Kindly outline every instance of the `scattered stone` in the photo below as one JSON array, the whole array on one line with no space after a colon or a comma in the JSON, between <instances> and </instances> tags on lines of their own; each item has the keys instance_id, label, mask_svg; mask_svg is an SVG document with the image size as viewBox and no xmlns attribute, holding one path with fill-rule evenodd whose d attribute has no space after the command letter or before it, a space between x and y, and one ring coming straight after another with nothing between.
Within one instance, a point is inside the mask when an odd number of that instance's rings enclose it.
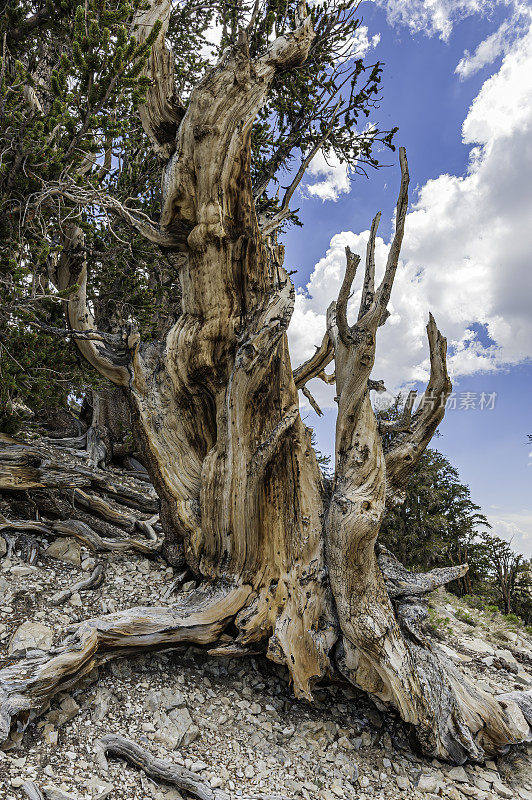
<instances>
[{"instance_id":1,"label":"scattered stone","mask_svg":"<svg viewBox=\"0 0 532 800\"><path fill-rule=\"evenodd\" d=\"M170 711L176 708L182 708L185 704L185 698L182 692L178 691L174 691L166 690L161 693L162 706L166 711Z\"/></svg>"},{"instance_id":2,"label":"scattered stone","mask_svg":"<svg viewBox=\"0 0 532 800\"><path fill-rule=\"evenodd\" d=\"M449 770L447 776L452 782L465 783L469 783L469 778L465 770L462 766L458 766Z\"/></svg>"},{"instance_id":3,"label":"scattered stone","mask_svg":"<svg viewBox=\"0 0 532 800\"><path fill-rule=\"evenodd\" d=\"M507 800L511 800L514 796L514 792L500 782L496 780L493 783L492 788L499 796Z\"/></svg>"},{"instance_id":4,"label":"scattered stone","mask_svg":"<svg viewBox=\"0 0 532 800\"><path fill-rule=\"evenodd\" d=\"M108 710L113 698L112 692L106 686L99 686L93 701L94 715L94 721L97 723L101 722L107 714Z\"/></svg>"},{"instance_id":5,"label":"scattered stone","mask_svg":"<svg viewBox=\"0 0 532 800\"><path fill-rule=\"evenodd\" d=\"M480 654L484 654L493 656L495 653L494 648L484 641L480 639L476 638L473 639L465 638L462 640L464 645L467 649Z\"/></svg>"},{"instance_id":6,"label":"scattered stone","mask_svg":"<svg viewBox=\"0 0 532 800\"><path fill-rule=\"evenodd\" d=\"M431 775L421 775L417 787L418 791L428 793L435 793L438 787L438 783L437 778Z\"/></svg>"},{"instance_id":7,"label":"scattered stone","mask_svg":"<svg viewBox=\"0 0 532 800\"><path fill-rule=\"evenodd\" d=\"M446 793L445 796L446 800L464 800L464 795L454 786L450 786L445 789Z\"/></svg>"},{"instance_id":8,"label":"scattered stone","mask_svg":"<svg viewBox=\"0 0 532 800\"><path fill-rule=\"evenodd\" d=\"M51 784L43 787L43 792L47 800L76 800L76 798L71 794Z\"/></svg>"},{"instance_id":9,"label":"scattered stone","mask_svg":"<svg viewBox=\"0 0 532 800\"><path fill-rule=\"evenodd\" d=\"M39 649L42 650L49 650L53 642L53 633L52 629L40 623L28 622L24 622L15 632L8 647L8 653L12 654L18 651Z\"/></svg>"},{"instance_id":10,"label":"scattered stone","mask_svg":"<svg viewBox=\"0 0 532 800\"><path fill-rule=\"evenodd\" d=\"M15 565L10 568L10 573L16 576L20 577L24 577L32 574L37 571L36 567L28 565Z\"/></svg>"},{"instance_id":11,"label":"scattered stone","mask_svg":"<svg viewBox=\"0 0 532 800\"><path fill-rule=\"evenodd\" d=\"M66 715L66 721L68 721L77 715L80 709L80 707L76 701L70 696L68 696L61 701L61 708L62 712Z\"/></svg>"},{"instance_id":12,"label":"scattered stone","mask_svg":"<svg viewBox=\"0 0 532 800\"><path fill-rule=\"evenodd\" d=\"M80 594L77 592L75 592L70 596L69 601L70 605L71 605L75 607L82 607L83 604L81 598Z\"/></svg>"},{"instance_id":13,"label":"scattered stone","mask_svg":"<svg viewBox=\"0 0 532 800\"><path fill-rule=\"evenodd\" d=\"M488 796L486 792L474 786L463 784L459 787L461 792L474 800L487 800Z\"/></svg>"},{"instance_id":14,"label":"scattered stone","mask_svg":"<svg viewBox=\"0 0 532 800\"><path fill-rule=\"evenodd\" d=\"M319 687L313 708L294 701L285 669L258 659L209 659L199 648L186 645L171 652L116 659L100 667L102 682L93 686L97 671L53 700L50 708L37 718L28 736L13 752L21 758L0 752L0 788L6 783L7 800L18 800L20 775L61 794L45 794L46 800L79 800L135 800L178 800L179 792L149 779L140 771L110 759L108 772L100 774L92 751L98 738L111 730L127 736L150 750L154 756L196 770L214 794L225 794L233 800L268 795L305 800L402 800L532 800L523 768L531 763L523 747L516 756L515 790L503 786L493 760L484 766L448 767L440 762L423 759L408 749L402 725L391 717L374 710L358 691L344 687ZM10 571L16 557L5 570L6 558L0 560L0 647L5 651L19 613L27 613L33 624L46 623L54 631L74 632L73 621L101 613L100 603L105 603L105 611L155 603L174 576L157 561L140 560L136 554L98 554L109 576L100 594L82 592L80 600L92 609L81 615L74 612L72 602L51 609L46 602L52 591L75 583L71 568L51 559L33 573L29 580L19 582ZM455 658L473 681L489 684L490 691L508 692L527 675L530 642L523 632L518 644L525 656L517 672L500 668L503 659L512 666L506 650L495 655L495 648L510 647L501 641L472 658L458 654ZM25 596L33 580L35 605L28 609L10 599L22 583ZM474 650L464 635L446 643L451 659L454 646ZM86 550L81 549L82 569L90 565ZM486 637L481 623L474 631L478 640Z\"/></svg>"},{"instance_id":15,"label":"scattered stone","mask_svg":"<svg viewBox=\"0 0 532 800\"><path fill-rule=\"evenodd\" d=\"M78 541L67 537L58 539L51 543L46 550L46 555L61 561L72 564L76 566L81 566L81 547Z\"/></svg>"},{"instance_id":16,"label":"scattered stone","mask_svg":"<svg viewBox=\"0 0 532 800\"><path fill-rule=\"evenodd\" d=\"M56 746L58 742L58 731L51 725L45 725L43 733L43 738L46 743L52 746Z\"/></svg>"},{"instance_id":17,"label":"scattered stone","mask_svg":"<svg viewBox=\"0 0 532 800\"><path fill-rule=\"evenodd\" d=\"M113 792L114 788L113 784L107 782L97 777L94 776L83 783L91 792L93 796L93 800L103 800Z\"/></svg>"}]
</instances>

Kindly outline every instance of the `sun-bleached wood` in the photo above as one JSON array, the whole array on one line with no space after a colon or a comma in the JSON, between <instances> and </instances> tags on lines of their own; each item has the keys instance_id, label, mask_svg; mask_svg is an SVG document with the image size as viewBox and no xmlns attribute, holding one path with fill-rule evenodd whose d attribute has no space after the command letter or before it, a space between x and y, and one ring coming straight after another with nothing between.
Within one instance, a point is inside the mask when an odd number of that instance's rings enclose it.
<instances>
[{"instance_id":1,"label":"sun-bleached wood","mask_svg":"<svg viewBox=\"0 0 532 800\"><path fill-rule=\"evenodd\" d=\"M30 710L39 708L58 690L70 686L93 665L115 653L195 641L240 654L257 647L289 670L296 696L311 699L313 684L337 668L381 707L393 707L414 729L421 747L428 754L460 763L503 752L508 744L530 738L530 699L526 693L495 699L473 687L433 644L423 631L426 591L459 574L454 570L406 579L399 566L375 546L386 506L401 503L409 476L442 418L451 386L446 367L446 343L431 315L427 327L431 369L427 390L415 412L411 394L399 425L379 428L370 400L370 391L384 386L371 378L378 328L385 323L406 221L409 175L405 150L400 150L401 179L393 237L382 281L375 289L375 246L379 215L373 220L367 250L360 308L355 323L349 323L349 299L360 257L346 250L346 272L338 298L328 309L326 334L314 357L293 372L286 333L294 305L294 288L283 266L283 249L258 221L250 173L252 124L277 73L304 64L314 36L309 15L301 3L293 31L270 42L263 54L252 60L244 30L192 92L182 119L160 88L173 86L172 66L161 35L147 69L155 83L140 118L159 155L166 157L159 230L181 244L164 248L165 258L177 257L181 311L163 340L144 342L134 330L100 340L78 339L78 347L94 367L127 391L136 435L159 498L165 557L173 564L186 565L202 583L199 591L169 608L135 609L86 623L54 653L28 657L0 671L1 735L8 736L13 721L24 726ZM298 406L298 391L313 377L335 382L337 407L334 480L327 491ZM44 454L32 461L27 449L13 444L0 449L0 488L25 489L51 484L113 489L97 470L68 474ZM77 284L67 305L71 327L91 335L92 321L86 307L86 264L80 233L74 231L60 267L62 288ZM144 19L146 36L160 13L167 14L170 3L152 1ZM81 520L50 525L55 534L68 530L88 535ZM229 621L234 624L232 640L217 641ZM141 503L121 490L121 503ZM334 360L334 376L323 372ZM110 513L99 503L101 516Z\"/></svg>"},{"instance_id":2,"label":"sun-bleached wood","mask_svg":"<svg viewBox=\"0 0 532 800\"><path fill-rule=\"evenodd\" d=\"M22 659L15 656L8 658L9 665L0 670L0 742L7 741L11 732L25 729L33 713L38 713L58 691L69 689L98 665L115 656L136 652L140 649L156 649L184 643L208 644L216 640L249 595L250 586L234 587L206 587L191 593L170 607L139 607L82 623L76 633L50 652L31 651Z\"/></svg>"}]
</instances>

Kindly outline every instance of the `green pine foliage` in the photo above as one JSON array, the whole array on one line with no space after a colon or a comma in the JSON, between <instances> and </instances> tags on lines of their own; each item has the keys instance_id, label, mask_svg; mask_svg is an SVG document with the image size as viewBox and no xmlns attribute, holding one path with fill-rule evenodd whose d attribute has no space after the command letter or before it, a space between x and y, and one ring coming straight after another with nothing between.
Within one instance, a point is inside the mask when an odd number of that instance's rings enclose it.
<instances>
[{"instance_id":1,"label":"green pine foliage","mask_svg":"<svg viewBox=\"0 0 532 800\"><path fill-rule=\"evenodd\" d=\"M87 190L111 191L149 213L157 199L151 185L158 166L147 147L135 110L145 96L148 81L141 74L159 27L141 47L130 30L130 21L141 0L133 2L94 0L82 4L64 1L60 3L8 2L0 19L0 37L5 41L0 82L0 288L2 300L0 315L0 430L16 430L28 411L37 413L53 404L64 407L68 395L94 382L93 373L83 365L72 344L43 330L40 326L65 328L61 299L48 277L63 249L63 227L74 221L84 229L90 255L91 299L102 327L112 327L113 319L138 308L141 321L159 301L147 266L154 258L154 250L94 209L80 210L54 194L55 186L68 184Z\"/></svg>"},{"instance_id":2,"label":"green pine foliage","mask_svg":"<svg viewBox=\"0 0 532 800\"><path fill-rule=\"evenodd\" d=\"M147 41L139 45L132 23L136 11L147 6L144 0L0 0L0 41L2 45L0 77L0 430L15 431L27 415L55 405L61 408L72 393L80 395L98 378L81 360L68 336L52 334L52 329L66 330L62 300L50 280L64 245L66 228L74 222L84 230L89 274L88 300L99 330L114 331L129 325L138 327L144 340L159 336L179 308L178 267L172 268L155 247L97 207L64 199L57 187L77 187L80 191L104 193L157 220L163 163L153 154L139 121L138 106L143 102L149 82L142 71L161 26L156 25ZM315 2L310 11L316 34L307 64L279 75L252 131L252 173L259 212L278 207L277 189L330 128L324 153L335 154L354 172L379 164L379 153L392 147L393 132L367 126L367 118L376 116L382 72L381 64L365 65L352 46L359 24L356 2ZM173 6L167 37L175 58L176 91L185 107L192 90L209 67L239 40L238 29L248 28L250 53L258 57L273 38L296 26L296 0L264 0L255 8L255 2L199 4L186 0ZM295 214L287 222L298 222Z\"/></svg>"},{"instance_id":3,"label":"green pine foliage","mask_svg":"<svg viewBox=\"0 0 532 800\"><path fill-rule=\"evenodd\" d=\"M513 550L511 544L492 534L487 518L481 513L480 507L472 501L469 487L461 482L459 474L446 457L433 448L427 448L412 475L403 505L387 511L379 535L379 541L394 553L408 568L418 571L425 571L433 568L467 563L470 568L463 578L448 587L458 595L475 599L479 608L493 607L507 614L515 612L528 624L532 618L532 585L531 564ZM377 414L384 419L397 419L401 413L402 401L399 396L392 407ZM392 434L385 434L385 449L390 443Z\"/></svg>"},{"instance_id":4,"label":"green pine foliage","mask_svg":"<svg viewBox=\"0 0 532 800\"><path fill-rule=\"evenodd\" d=\"M414 471L408 487L404 504L386 513L379 539L409 567L424 570L445 564L462 563L467 560L467 556L476 537L484 533L489 526L486 517L480 513L480 507L472 502L469 488L460 482L458 472L444 456L435 449L427 448Z\"/></svg>"}]
</instances>

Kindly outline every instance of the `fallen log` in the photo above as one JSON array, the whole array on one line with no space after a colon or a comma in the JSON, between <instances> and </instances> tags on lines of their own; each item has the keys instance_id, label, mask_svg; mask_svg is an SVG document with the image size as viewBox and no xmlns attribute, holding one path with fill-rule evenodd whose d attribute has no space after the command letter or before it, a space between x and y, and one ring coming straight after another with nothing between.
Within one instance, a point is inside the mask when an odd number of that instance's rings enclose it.
<instances>
[{"instance_id":1,"label":"fallen log","mask_svg":"<svg viewBox=\"0 0 532 800\"><path fill-rule=\"evenodd\" d=\"M155 554L161 551L161 541L144 541L130 537L119 539L111 539L102 537L93 530L85 523L78 520L56 521L50 525L42 522L19 520L7 520L0 524L0 532L10 530L30 531L50 536L67 536L75 538L91 550L95 552L120 552L131 550L146 554Z\"/></svg>"}]
</instances>

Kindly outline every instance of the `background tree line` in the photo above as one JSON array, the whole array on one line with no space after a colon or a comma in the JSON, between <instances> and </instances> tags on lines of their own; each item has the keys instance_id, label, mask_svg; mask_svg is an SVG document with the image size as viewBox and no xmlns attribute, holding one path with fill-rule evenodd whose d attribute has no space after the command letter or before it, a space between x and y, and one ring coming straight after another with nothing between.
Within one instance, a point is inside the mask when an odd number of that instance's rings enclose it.
<instances>
[{"instance_id":1,"label":"background tree line","mask_svg":"<svg viewBox=\"0 0 532 800\"><path fill-rule=\"evenodd\" d=\"M468 563L469 570L464 577L451 583L448 588L459 596L465 596L479 607L496 607L506 615L518 615L526 625L532 624L532 562L514 551L511 544L492 533L490 524L478 505L472 501L469 487L461 482L458 471L445 456L433 448L427 448L415 469L407 489L405 504L387 512L378 539L395 554L409 568L419 570ZM403 408L400 395L390 409L380 412L381 419L398 419Z\"/></svg>"}]
</instances>

